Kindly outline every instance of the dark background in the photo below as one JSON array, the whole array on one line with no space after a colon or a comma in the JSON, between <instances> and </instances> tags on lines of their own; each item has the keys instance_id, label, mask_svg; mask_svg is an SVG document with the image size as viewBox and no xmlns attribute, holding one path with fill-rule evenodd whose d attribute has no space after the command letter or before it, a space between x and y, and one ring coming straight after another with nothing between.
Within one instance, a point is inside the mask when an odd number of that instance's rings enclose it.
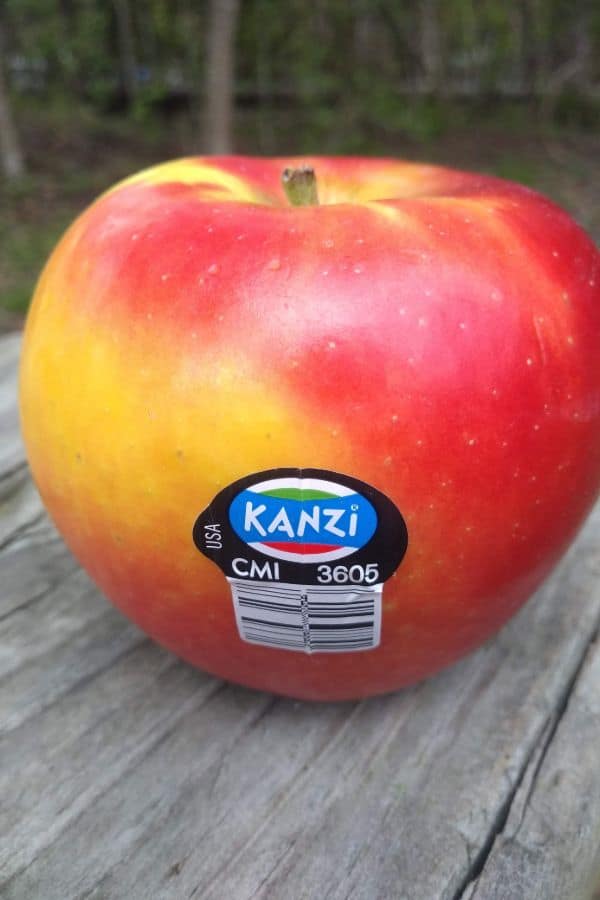
<instances>
[{"instance_id":1,"label":"dark background","mask_svg":"<svg viewBox=\"0 0 600 900\"><path fill-rule=\"evenodd\" d=\"M5 0L0 5L0 328L19 324L43 261L66 225L94 196L117 179L154 162L181 155L230 151L257 154L348 154L391 155L492 172L539 188L564 205L599 240L600 230L600 3L592 0L282 0Z\"/></svg>"}]
</instances>

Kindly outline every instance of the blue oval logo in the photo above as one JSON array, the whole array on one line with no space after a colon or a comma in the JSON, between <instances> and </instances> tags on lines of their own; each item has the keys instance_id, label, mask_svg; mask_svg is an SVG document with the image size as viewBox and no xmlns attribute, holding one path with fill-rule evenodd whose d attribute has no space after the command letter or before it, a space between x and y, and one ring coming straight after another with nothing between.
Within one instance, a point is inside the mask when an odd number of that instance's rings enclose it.
<instances>
[{"instance_id":1,"label":"blue oval logo","mask_svg":"<svg viewBox=\"0 0 600 900\"><path fill-rule=\"evenodd\" d=\"M229 521L236 535L252 548L274 558L303 563L311 563L340 559L359 550L373 537L377 527L377 514L372 504L361 494L342 484L314 477L280 477L269 479L247 487L234 497L229 507Z\"/></svg>"}]
</instances>

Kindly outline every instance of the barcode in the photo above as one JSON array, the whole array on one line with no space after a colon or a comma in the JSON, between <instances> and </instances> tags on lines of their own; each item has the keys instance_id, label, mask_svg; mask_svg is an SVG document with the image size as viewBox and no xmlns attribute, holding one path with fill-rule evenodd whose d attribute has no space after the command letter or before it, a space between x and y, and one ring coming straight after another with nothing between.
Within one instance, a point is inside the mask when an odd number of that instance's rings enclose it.
<instances>
[{"instance_id":1,"label":"barcode","mask_svg":"<svg viewBox=\"0 0 600 900\"><path fill-rule=\"evenodd\" d=\"M367 586L305 586L283 583L268 583L229 578L240 637L247 642L285 649L311 653L367 650L378 646L380 639L382 584Z\"/></svg>"}]
</instances>

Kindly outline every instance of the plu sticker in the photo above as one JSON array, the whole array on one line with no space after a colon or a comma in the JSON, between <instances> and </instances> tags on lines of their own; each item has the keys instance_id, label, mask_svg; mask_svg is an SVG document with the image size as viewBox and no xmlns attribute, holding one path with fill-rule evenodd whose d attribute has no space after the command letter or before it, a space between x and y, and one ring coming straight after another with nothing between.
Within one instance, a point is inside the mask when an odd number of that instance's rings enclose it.
<instances>
[{"instance_id":1,"label":"plu sticker","mask_svg":"<svg viewBox=\"0 0 600 900\"><path fill-rule=\"evenodd\" d=\"M246 476L222 490L196 520L192 536L198 549L221 568L230 585L240 639L251 643L311 653L369 650L380 644L383 583L392 575L406 553L408 542L407 527L399 510L386 495L356 478L325 470L281 468Z\"/></svg>"}]
</instances>

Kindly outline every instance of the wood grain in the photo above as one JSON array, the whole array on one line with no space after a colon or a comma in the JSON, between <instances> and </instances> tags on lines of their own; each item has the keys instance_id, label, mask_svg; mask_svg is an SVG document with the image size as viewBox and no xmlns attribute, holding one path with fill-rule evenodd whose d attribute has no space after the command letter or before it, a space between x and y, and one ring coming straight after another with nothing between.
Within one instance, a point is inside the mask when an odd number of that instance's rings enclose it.
<instances>
[{"instance_id":1,"label":"wood grain","mask_svg":"<svg viewBox=\"0 0 600 900\"><path fill-rule=\"evenodd\" d=\"M600 780L598 773L600 738L600 645L596 637L590 645L581 670L566 701L556 712L549 731L535 758L531 760L504 826L497 837L485 868L469 896L470 900L553 900L591 900L600 884Z\"/></svg>"},{"instance_id":2,"label":"wood grain","mask_svg":"<svg viewBox=\"0 0 600 900\"><path fill-rule=\"evenodd\" d=\"M600 868L600 781L596 774L600 729L600 652L596 640L600 619L600 509L596 510L552 579L494 640L443 674L409 690L359 703L309 704L278 698L223 683L185 665L151 642L107 603L73 560L46 517L27 473L17 429L15 386L18 339L0 341L0 574L2 589L0 628L0 894L6 900L92 898L233 900L255 898L299 898L419 900L568 900L591 897Z\"/></svg>"}]
</instances>

